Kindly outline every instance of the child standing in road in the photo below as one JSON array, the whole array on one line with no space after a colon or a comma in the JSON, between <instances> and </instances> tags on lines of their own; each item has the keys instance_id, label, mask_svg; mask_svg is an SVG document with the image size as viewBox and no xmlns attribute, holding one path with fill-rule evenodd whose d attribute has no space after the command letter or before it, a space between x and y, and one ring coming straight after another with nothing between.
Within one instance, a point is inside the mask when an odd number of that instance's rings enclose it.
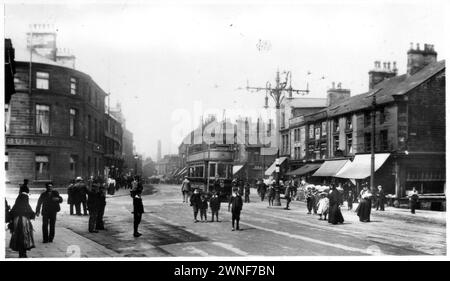
<instances>
[{"instance_id":1,"label":"child standing in road","mask_svg":"<svg viewBox=\"0 0 450 281\"><path fill-rule=\"evenodd\" d=\"M208 203L205 195L202 195L201 198L200 211L201 221L203 222L207 222L207 213Z\"/></svg>"},{"instance_id":2,"label":"child standing in road","mask_svg":"<svg viewBox=\"0 0 450 281\"><path fill-rule=\"evenodd\" d=\"M216 192L214 192L210 200L210 206L212 214L212 217L211 222L214 222L214 216L216 216L216 221L219 222L218 215L218 214L220 207L220 203L221 203L219 198Z\"/></svg>"},{"instance_id":3,"label":"child standing in road","mask_svg":"<svg viewBox=\"0 0 450 281\"><path fill-rule=\"evenodd\" d=\"M320 199L317 205L318 206L317 210L320 217L319 220L322 220L322 215L324 216L324 220L327 220L327 216L329 207L329 200L326 196L326 193L324 192L323 191L320 195Z\"/></svg>"}]
</instances>

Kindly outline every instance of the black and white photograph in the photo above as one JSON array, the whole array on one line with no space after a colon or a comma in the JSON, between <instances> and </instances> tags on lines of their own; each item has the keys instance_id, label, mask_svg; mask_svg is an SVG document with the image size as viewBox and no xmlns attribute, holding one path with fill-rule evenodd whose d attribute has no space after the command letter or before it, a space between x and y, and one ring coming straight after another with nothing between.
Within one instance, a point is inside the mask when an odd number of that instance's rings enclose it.
<instances>
[{"instance_id":1,"label":"black and white photograph","mask_svg":"<svg viewBox=\"0 0 450 281\"><path fill-rule=\"evenodd\" d=\"M447 259L446 168L446 60L449 53L449 5L441 0L415 1L197 1L84 1L6 1L2 2L4 49L4 115L3 143L0 202L5 205L1 260L188 260L332 260ZM212 274L265 276L277 274L271 266L262 265L251 269L239 266L212 268L174 268L173 275L201 277Z\"/></svg>"}]
</instances>

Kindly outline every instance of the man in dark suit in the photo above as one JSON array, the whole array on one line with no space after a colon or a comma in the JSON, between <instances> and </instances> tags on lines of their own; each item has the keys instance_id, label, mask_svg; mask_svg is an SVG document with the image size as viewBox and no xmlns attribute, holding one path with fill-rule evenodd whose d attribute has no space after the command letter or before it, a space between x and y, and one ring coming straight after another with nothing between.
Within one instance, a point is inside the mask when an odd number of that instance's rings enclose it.
<instances>
[{"instance_id":1,"label":"man in dark suit","mask_svg":"<svg viewBox=\"0 0 450 281\"><path fill-rule=\"evenodd\" d=\"M134 237L138 237L142 235L142 234L138 232L138 228L141 221L142 215L143 212L144 214L144 210L141 196L143 188L142 184L141 183L138 179L138 183L135 188L134 188L130 191L130 195L133 199L133 207L134 227L134 231L133 235Z\"/></svg>"},{"instance_id":2,"label":"man in dark suit","mask_svg":"<svg viewBox=\"0 0 450 281\"><path fill-rule=\"evenodd\" d=\"M378 186L377 201L376 210L384 211L385 209L385 198L386 198L383 190L381 185Z\"/></svg>"},{"instance_id":3,"label":"man in dark suit","mask_svg":"<svg viewBox=\"0 0 450 281\"><path fill-rule=\"evenodd\" d=\"M55 234L55 227L57 212L61 211L60 210L60 205L63 201L62 197L59 195L58 191L54 190L52 183L46 183L46 191L41 194L38 200L36 210L36 216L39 216L42 206L42 218L43 220L42 225L43 239L43 243L53 242Z\"/></svg>"},{"instance_id":4,"label":"man in dark suit","mask_svg":"<svg viewBox=\"0 0 450 281\"><path fill-rule=\"evenodd\" d=\"M194 207L193 208L194 218L194 222L197 223L198 221L197 217L201 206L201 194L198 188L197 187L194 189L194 193L191 195L190 202L190 206Z\"/></svg>"},{"instance_id":5,"label":"man in dark suit","mask_svg":"<svg viewBox=\"0 0 450 281\"><path fill-rule=\"evenodd\" d=\"M231 195L228 207L228 211L230 212L230 208L231 206L232 218L232 231L234 231L235 229L235 221L236 223L236 230L241 230L240 229L239 227L240 215L242 209L243 203L243 201L241 195L240 195L238 190L234 189L233 192L232 197Z\"/></svg>"}]
</instances>

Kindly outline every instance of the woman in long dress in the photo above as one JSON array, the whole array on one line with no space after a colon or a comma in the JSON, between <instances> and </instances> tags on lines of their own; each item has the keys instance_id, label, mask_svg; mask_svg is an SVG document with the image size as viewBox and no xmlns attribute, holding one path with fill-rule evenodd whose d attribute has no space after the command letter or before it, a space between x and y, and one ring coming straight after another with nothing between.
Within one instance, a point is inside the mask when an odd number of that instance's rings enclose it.
<instances>
[{"instance_id":1,"label":"woman in long dress","mask_svg":"<svg viewBox=\"0 0 450 281\"><path fill-rule=\"evenodd\" d=\"M360 201L356 211L360 221L363 222L370 222L370 216L372 203L371 201L372 195L367 186L364 186L363 189L360 194Z\"/></svg>"},{"instance_id":2,"label":"woman in long dress","mask_svg":"<svg viewBox=\"0 0 450 281\"><path fill-rule=\"evenodd\" d=\"M35 247L33 236L33 228L30 220L35 218L35 214L29 204L29 195L26 191L21 188L19 195L16 199L15 203L10 212L10 216L12 225L12 234L9 247L14 251L19 251L19 258L27 258L26 251L31 249Z\"/></svg>"},{"instance_id":3,"label":"woman in long dress","mask_svg":"<svg viewBox=\"0 0 450 281\"><path fill-rule=\"evenodd\" d=\"M334 185L330 185L330 192L328 196L329 202L329 213L328 222L334 224L343 223L344 219L340 210L339 206L341 201L340 196L340 192L336 189Z\"/></svg>"}]
</instances>

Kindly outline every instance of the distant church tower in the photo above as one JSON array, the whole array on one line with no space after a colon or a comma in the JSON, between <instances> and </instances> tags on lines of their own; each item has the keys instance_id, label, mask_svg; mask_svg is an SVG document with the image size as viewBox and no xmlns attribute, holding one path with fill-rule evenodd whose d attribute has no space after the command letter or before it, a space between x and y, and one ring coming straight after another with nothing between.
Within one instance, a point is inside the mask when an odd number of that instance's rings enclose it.
<instances>
[{"instance_id":1,"label":"distant church tower","mask_svg":"<svg viewBox=\"0 0 450 281\"><path fill-rule=\"evenodd\" d=\"M156 159L158 163L161 159L161 140L158 140L157 147L157 159Z\"/></svg>"}]
</instances>

